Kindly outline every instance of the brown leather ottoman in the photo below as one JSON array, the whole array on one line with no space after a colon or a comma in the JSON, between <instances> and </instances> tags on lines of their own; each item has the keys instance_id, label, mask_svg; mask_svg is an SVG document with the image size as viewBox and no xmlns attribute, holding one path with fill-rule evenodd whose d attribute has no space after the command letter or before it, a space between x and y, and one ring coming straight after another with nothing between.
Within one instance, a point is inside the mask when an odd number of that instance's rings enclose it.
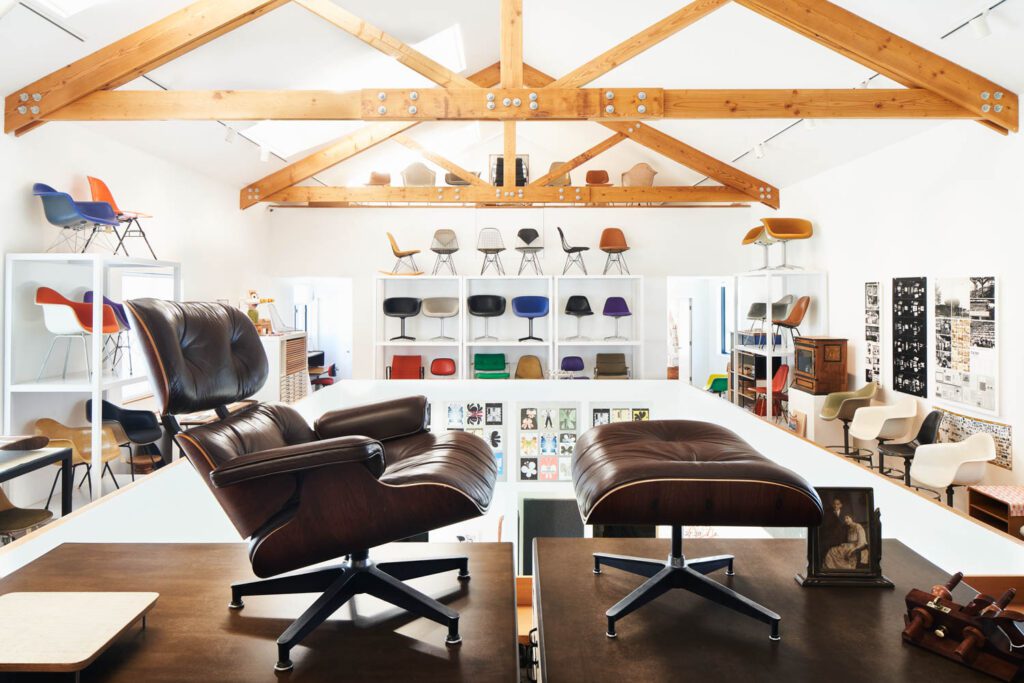
<instances>
[{"instance_id":1,"label":"brown leather ottoman","mask_svg":"<svg viewBox=\"0 0 1024 683\"><path fill-rule=\"evenodd\" d=\"M573 461L573 482L581 514L586 524L640 524L669 525L672 529L672 549L666 561L595 553L594 573L600 574L603 565L648 577L647 581L607 611L607 636L616 637L615 622L673 588L682 588L771 625L771 639L778 641L780 616L704 575L724 567L728 576L733 574L733 555L687 560L682 553L682 525L691 524L727 526L818 526L824 513L818 494L802 477L761 455L732 431L706 422L677 420L607 424L587 431L578 441Z\"/></svg>"}]
</instances>

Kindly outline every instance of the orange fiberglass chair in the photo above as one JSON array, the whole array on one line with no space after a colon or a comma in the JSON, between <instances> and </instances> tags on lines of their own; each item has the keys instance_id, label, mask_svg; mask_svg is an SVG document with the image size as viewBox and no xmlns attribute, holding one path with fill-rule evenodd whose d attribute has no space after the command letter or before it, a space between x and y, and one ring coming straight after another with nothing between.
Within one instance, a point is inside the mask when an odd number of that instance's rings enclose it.
<instances>
[{"instance_id":1,"label":"orange fiberglass chair","mask_svg":"<svg viewBox=\"0 0 1024 683\"><path fill-rule=\"evenodd\" d=\"M42 377L57 340L62 338L67 340L67 345L61 378L66 380L71 345L74 339L82 340L87 374L91 378L92 371L87 336L93 333L93 304L71 301L56 291L48 287L38 287L36 294L35 303L42 308L45 328L54 336L36 378L38 382ZM102 309L102 334L117 334L122 331L113 309L110 305L103 304Z\"/></svg>"},{"instance_id":2,"label":"orange fiberglass chair","mask_svg":"<svg viewBox=\"0 0 1024 683\"><path fill-rule=\"evenodd\" d=\"M620 228L614 227L610 227L604 229L601 235L599 248L607 254L606 264L604 269L603 274L607 274L613 265L617 266L620 274L629 274L629 269L624 257L624 253L630 249L623 232Z\"/></svg>"},{"instance_id":3,"label":"orange fiberglass chair","mask_svg":"<svg viewBox=\"0 0 1024 683\"><path fill-rule=\"evenodd\" d=\"M764 227L765 237L769 245L778 242L783 246L783 256L782 263L777 267L784 269L799 269L799 266L788 265L787 254L787 241L809 239L813 234L813 226L809 220L798 218L762 218L762 223Z\"/></svg>"},{"instance_id":4,"label":"orange fiberglass chair","mask_svg":"<svg viewBox=\"0 0 1024 683\"><path fill-rule=\"evenodd\" d=\"M124 242L127 238L132 237L143 239L153 259L157 261L157 257L139 220L141 218L152 218L151 215L139 212L122 210L115 201L107 185L101 180L91 176L87 176L93 201L108 203L116 215L117 219L125 228L124 233L119 236L120 246L124 251L125 256L129 256L127 246Z\"/></svg>"}]
</instances>

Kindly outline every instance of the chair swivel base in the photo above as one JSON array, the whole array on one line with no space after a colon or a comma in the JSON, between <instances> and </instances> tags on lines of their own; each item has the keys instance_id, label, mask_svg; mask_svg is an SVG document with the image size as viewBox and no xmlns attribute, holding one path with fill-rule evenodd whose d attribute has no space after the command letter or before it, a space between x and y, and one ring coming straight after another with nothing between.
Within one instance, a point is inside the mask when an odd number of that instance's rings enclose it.
<instances>
[{"instance_id":1,"label":"chair swivel base","mask_svg":"<svg viewBox=\"0 0 1024 683\"><path fill-rule=\"evenodd\" d=\"M770 640L780 641L779 626L781 619L779 615L725 586L706 577L706 574L724 567L728 576L733 576L733 555L723 555L690 560L673 552L666 561L598 553L594 554L594 574L600 574L602 565L609 566L646 577L649 579L607 611L607 636L614 639L617 635L616 628L617 621L672 589L683 589L770 625L771 629Z\"/></svg>"},{"instance_id":2,"label":"chair swivel base","mask_svg":"<svg viewBox=\"0 0 1024 683\"><path fill-rule=\"evenodd\" d=\"M530 335L522 338L519 338L518 341L521 342L528 341L532 341L543 342L543 339L540 338L535 336Z\"/></svg>"},{"instance_id":3,"label":"chair swivel base","mask_svg":"<svg viewBox=\"0 0 1024 683\"><path fill-rule=\"evenodd\" d=\"M458 613L430 597L407 585L404 581L458 569L460 581L469 580L468 557L454 556L426 559L375 563L369 559L367 550L352 554L344 563L324 568L318 568L258 581L233 584L230 608L237 610L244 608L243 596L313 593L322 595L278 637L278 661L274 667L276 671L291 671L290 650L337 611L349 599L358 594L367 594L419 616L447 626L446 645L453 646L461 643Z\"/></svg>"},{"instance_id":4,"label":"chair swivel base","mask_svg":"<svg viewBox=\"0 0 1024 683\"><path fill-rule=\"evenodd\" d=\"M851 448L843 445L831 445L825 447L826 449L848 458L863 462L869 462L873 461L874 451L866 448L855 447Z\"/></svg>"}]
</instances>

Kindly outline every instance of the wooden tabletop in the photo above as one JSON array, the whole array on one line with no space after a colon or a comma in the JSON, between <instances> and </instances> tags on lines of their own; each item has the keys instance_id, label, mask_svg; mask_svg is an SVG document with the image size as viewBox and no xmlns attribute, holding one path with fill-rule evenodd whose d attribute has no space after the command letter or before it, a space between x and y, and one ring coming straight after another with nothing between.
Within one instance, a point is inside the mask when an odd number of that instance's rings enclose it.
<instances>
[{"instance_id":1,"label":"wooden tabletop","mask_svg":"<svg viewBox=\"0 0 1024 683\"><path fill-rule=\"evenodd\" d=\"M412 559L455 554L468 555L472 580L459 583L454 571L407 582L459 612L463 643L454 649L444 646L446 628L361 594L293 649L294 671L276 675L272 669L277 659L276 638L316 599L314 595L250 597L242 611L228 610L231 582L254 580L247 556L247 544L64 544L0 581L0 592L57 590L72 585L83 591L100 590L155 591L161 595L144 632L125 634L81 674L83 683L241 682L336 681L514 682L518 680L513 562L510 544L475 543L459 544L394 543L371 551L371 559Z\"/></svg>"},{"instance_id":2,"label":"wooden tabletop","mask_svg":"<svg viewBox=\"0 0 1024 683\"><path fill-rule=\"evenodd\" d=\"M159 595L152 592L13 592L0 596L0 671L71 672L78 671L89 665L121 635L153 608Z\"/></svg>"},{"instance_id":3,"label":"wooden tabletop","mask_svg":"<svg viewBox=\"0 0 1024 683\"><path fill-rule=\"evenodd\" d=\"M593 574L593 551L662 559L670 553L667 539L536 539L536 589L543 680L549 683L623 681L924 681L930 683L986 681L990 679L964 667L901 641L905 594L913 587L927 590L949 576L896 540L884 540L882 566L884 574L896 584L895 590L872 588L800 588L793 576L806 568L806 542L799 540L684 539L684 552L691 558L732 553L736 558L734 578L717 571L709 576L782 615L780 642L770 642L768 626L684 591L673 590L619 621L617 639L607 639L605 611L641 584L645 578L606 567L600 576ZM961 585L954 593L956 598L973 597L974 592Z\"/></svg>"}]
</instances>

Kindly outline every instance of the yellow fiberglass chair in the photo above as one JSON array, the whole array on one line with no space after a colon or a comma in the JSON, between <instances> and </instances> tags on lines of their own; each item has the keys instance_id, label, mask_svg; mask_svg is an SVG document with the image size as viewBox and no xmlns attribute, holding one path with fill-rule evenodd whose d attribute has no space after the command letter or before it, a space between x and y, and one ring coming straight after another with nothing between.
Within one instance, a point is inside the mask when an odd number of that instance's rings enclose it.
<instances>
[{"instance_id":1,"label":"yellow fiberglass chair","mask_svg":"<svg viewBox=\"0 0 1024 683\"><path fill-rule=\"evenodd\" d=\"M784 269L797 269L800 267L788 265L787 257L787 245L789 241L808 239L813 236L813 226L809 220L798 218L763 218L762 221L769 244L780 242L783 247L783 256L782 263L777 267Z\"/></svg>"}]
</instances>

